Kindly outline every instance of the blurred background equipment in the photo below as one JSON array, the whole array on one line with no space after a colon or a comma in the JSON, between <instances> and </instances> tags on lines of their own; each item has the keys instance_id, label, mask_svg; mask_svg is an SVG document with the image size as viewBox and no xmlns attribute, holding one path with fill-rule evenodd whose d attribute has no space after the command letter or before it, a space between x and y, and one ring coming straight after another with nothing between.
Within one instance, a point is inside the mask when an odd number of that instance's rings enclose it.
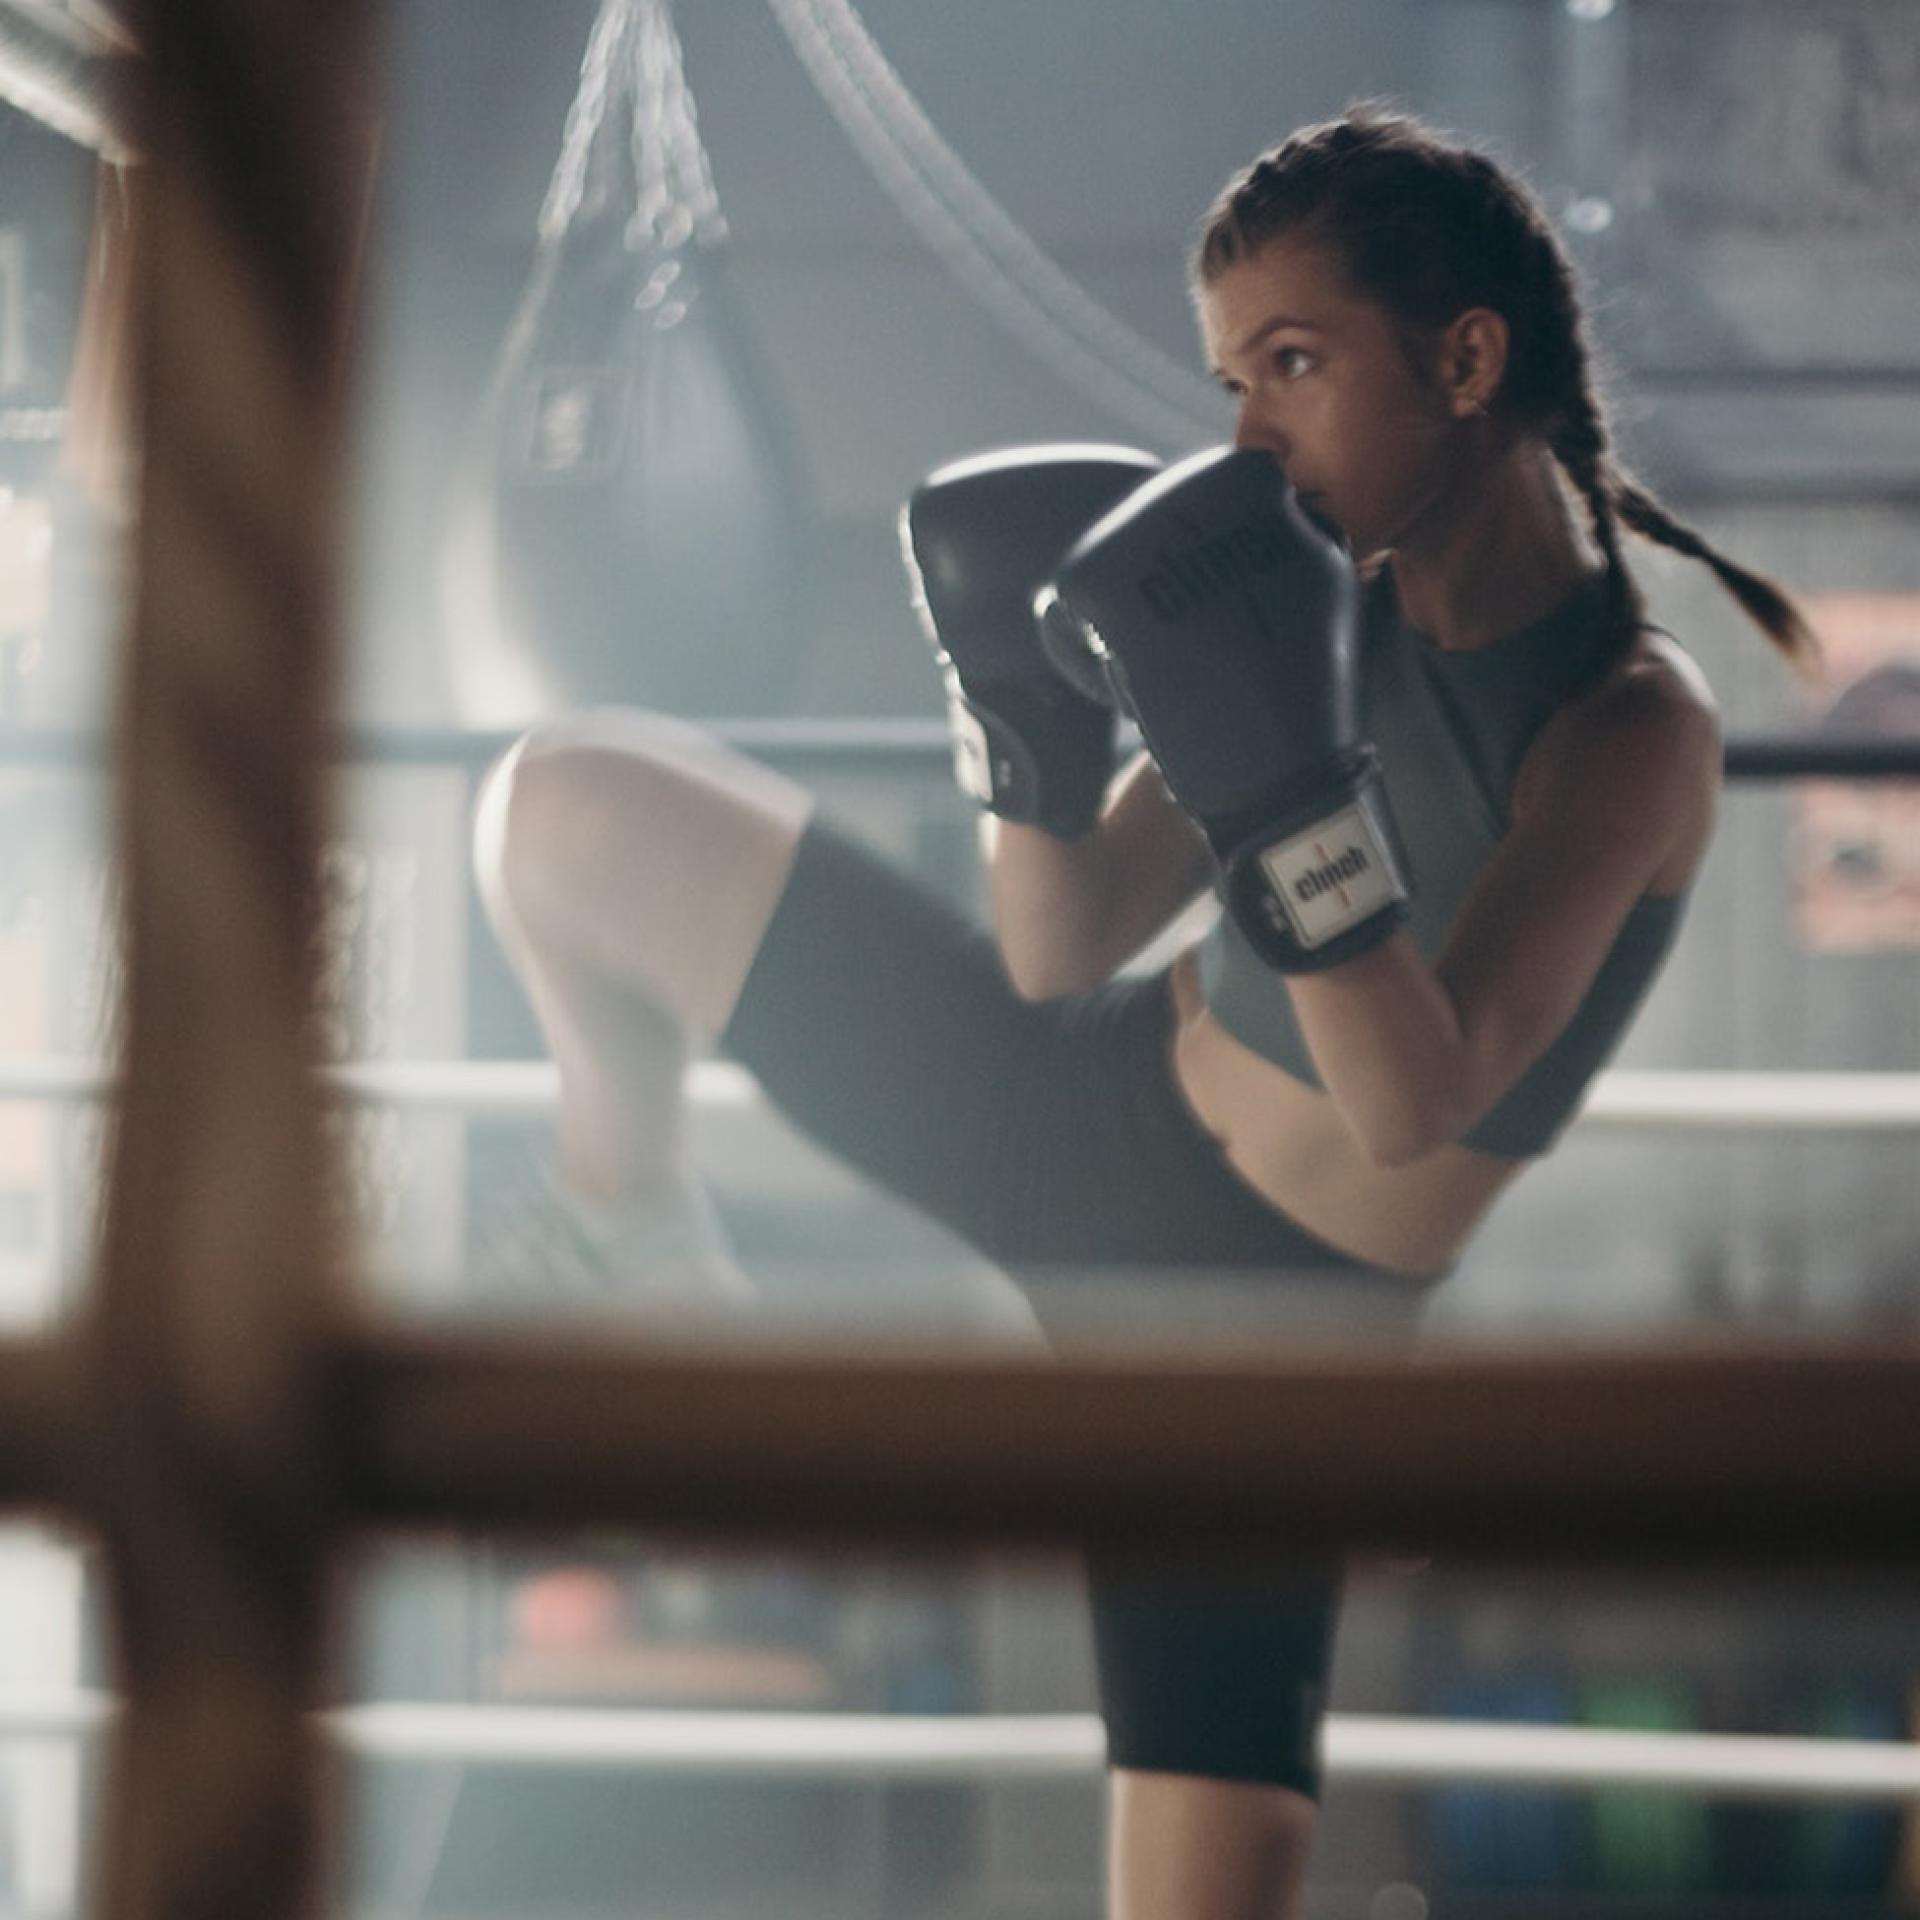
<instances>
[{"instance_id":1,"label":"blurred background equipment","mask_svg":"<svg viewBox=\"0 0 1920 1920\"><path fill-rule=\"evenodd\" d=\"M778 392L726 277L726 232L667 0L606 0L597 17L540 224L534 268L481 406L479 463L455 512L448 567L450 678L458 714L472 725L517 725L591 703L625 702L705 715L777 709L791 701L802 665L807 502Z\"/></svg>"}]
</instances>

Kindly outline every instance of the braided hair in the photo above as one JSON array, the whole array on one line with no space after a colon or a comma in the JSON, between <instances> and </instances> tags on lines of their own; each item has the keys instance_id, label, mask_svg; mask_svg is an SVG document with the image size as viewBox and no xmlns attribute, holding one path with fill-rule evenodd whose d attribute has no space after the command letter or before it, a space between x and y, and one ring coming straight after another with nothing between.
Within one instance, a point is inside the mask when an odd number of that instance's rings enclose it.
<instances>
[{"instance_id":1,"label":"braided hair","mask_svg":"<svg viewBox=\"0 0 1920 1920\"><path fill-rule=\"evenodd\" d=\"M1509 330L1508 361L1491 412L1541 437L1584 502L1605 566L1624 648L1644 620L1643 598L1621 555L1622 527L1706 565L1789 662L1811 673L1820 654L1817 639L1791 598L1777 583L1731 560L1667 510L1617 459L1597 384L1575 269L1541 206L1524 185L1485 153L1447 141L1413 118L1363 106L1334 121L1300 130L1231 179L1206 214L1192 258L1192 283L1200 290L1283 234L1301 234L1336 248L1356 289L1381 303L1409 342L1437 333L1462 312L1481 306L1502 315Z\"/></svg>"}]
</instances>

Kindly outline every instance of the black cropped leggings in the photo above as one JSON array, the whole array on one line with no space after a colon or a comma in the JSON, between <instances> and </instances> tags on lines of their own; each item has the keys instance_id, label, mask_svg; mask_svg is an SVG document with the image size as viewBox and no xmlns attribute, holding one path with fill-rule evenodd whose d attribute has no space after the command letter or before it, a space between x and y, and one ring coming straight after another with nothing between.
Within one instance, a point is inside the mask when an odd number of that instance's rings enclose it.
<instances>
[{"instance_id":1,"label":"black cropped leggings","mask_svg":"<svg viewBox=\"0 0 1920 1920\"><path fill-rule=\"evenodd\" d=\"M803 836L794 868L723 1041L780 1110L821 1146L970 1241L1026 1290L1043 1320L1075 1276L1152 1276L1167 1288L1225 1278L1277 1285L1334 1281L1403 1318L1415 1312L1424 1284L1371 1268L1313 1239L1239 1180L1185 1106L1171 1072L1172 1002L1165 974L1125 978L1093 992L1035 1005L1012 993L990 935L816 817ZM1337 1569L1245 1577L1095 1562L1089 1568L1095 1650L1111 1765L1268 1783L1318 1793L1317 1743L1339 1594Z\"/></svg>"}]
</instances>

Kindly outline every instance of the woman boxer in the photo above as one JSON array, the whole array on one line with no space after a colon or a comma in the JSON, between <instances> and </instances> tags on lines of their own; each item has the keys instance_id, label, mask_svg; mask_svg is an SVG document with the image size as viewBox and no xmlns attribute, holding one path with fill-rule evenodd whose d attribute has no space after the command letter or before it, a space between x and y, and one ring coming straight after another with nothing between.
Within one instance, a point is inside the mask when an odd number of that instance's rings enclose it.
<instances>
[{"instance_id":1,"label":"woman boxer","mask_svg":"<svg viewBox=\"0 0 1920 1920\"><path fill-rule=\"evenodd\" d=\"M572 1187L615 1217L637 1219L673 1188L673 1081L687 1031L719 1040L820 1142L976 1243L1045 1301L1059 1271L1105 1267L1328 1278L1389 1313L1410 1314L1511 1180L1550 1147L1658 970L1713 825L1721 755L1709 693L1681 649L1647 624L1621 549L1622 526L1706 563L1789 658L1811 659L1812 640L1784 595L1671 519L1611 458L1571 268L1539 207L1495 162L1405 119L1364 111L1296 134L1231 181L1206 219L1193 270L1206 353L1238 409L1233 447L1168 469L1117 449L1044 449L961 463L921 488L906 521L917 586L942 659L969 783L984 800L992 934L974 929L819 822L802 790L665 720L594 715L523 740L491 778L481 806L479 869L495 921L540 1012L562 1075L561 1163ZM1117 1920L1294 1912L1315 1817L1315 1749L1334 1607L1333 1579L1243 1589L1094 1570L1095 1640L1114 1782L1109 1901ZM1210 885L1223 899L1217 924L1164 970L1120 971ZM1103 685L1118 687L1151 750L1115 773ZM1027 612L1052 581L1043 629Z\"/></svg>"}]
</instances>

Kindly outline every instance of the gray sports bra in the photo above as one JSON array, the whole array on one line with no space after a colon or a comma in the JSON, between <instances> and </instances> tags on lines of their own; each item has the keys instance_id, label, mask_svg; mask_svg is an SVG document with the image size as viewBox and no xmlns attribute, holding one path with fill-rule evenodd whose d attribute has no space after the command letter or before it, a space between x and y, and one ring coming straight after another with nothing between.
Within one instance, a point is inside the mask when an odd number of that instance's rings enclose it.
<instances>
[{"instance_id":1,"label":"gray sports bra","mask_svg":"<svg viewBox=\"0 0 1920 1920\"><path fill-rule=\"evenodd\" d=\"M1422 954L1436 959L1461 905L1510 823L1510 791L1525 751L1548 716L1603 667L1616 642L1603 577L1583 587L1541 620L1482 649L1449 654L1404 623L1389 574L1369 587L1363 613L1361 709L1365 731L1379 749L1390 803L1414 885L1408 929ZM1617 1047L1673 942L1684 911L1685 895L1644 897L1632 910L1570 1023L1503 1098L1464 1138L1464 1144L1499 1156L1524 1157L1544 1152L1575 1112L1591 1079ZM1229 917L1223 914L1199 950L1199 978L1209 1011L1240 1042L1306 1084L1319 1085L1282 979L1254 953Z\"/></svg>"}]
</instances>

